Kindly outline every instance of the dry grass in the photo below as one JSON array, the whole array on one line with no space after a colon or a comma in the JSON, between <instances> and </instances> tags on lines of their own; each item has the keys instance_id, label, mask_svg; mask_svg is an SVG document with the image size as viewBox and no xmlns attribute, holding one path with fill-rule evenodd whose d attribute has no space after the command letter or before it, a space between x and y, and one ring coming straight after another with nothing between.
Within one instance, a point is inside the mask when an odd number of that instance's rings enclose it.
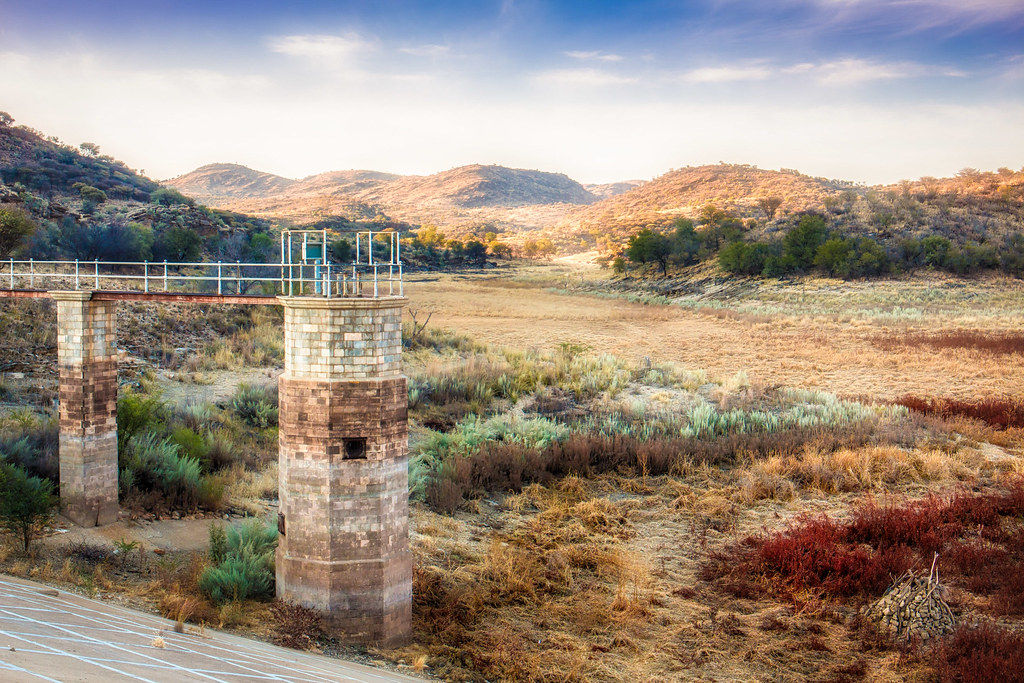
<instances>
[{"instance_id":1,"label":"dry grass","mask_svg":"<svg viewBox=\"0 0 1024 683\"><path fill-rule=\"evenodd\" d=\"M958 449L951 453L936 449L907 449L892 445L825 451L809 447L798 455L774 456L754 462L735 471L738 484L736 499L745 504L751 504L759 500L770 499L787 501L796 498L801 490L808 490L818 494L834 494L865 491L890 491L923 484L948 484L956 482L974 482L983 472L992 476L1001 465L986 460L979 452L972 449Z\"/></svg>"},{"instance_id":2,"label":"dry grass","mask_svg":"<svg viewBox=\"0 0 1024 683\"><path fill-rule=\"evenodd\" d=\"M561 295L546 289L545 269L536 279L524 278L533 289L490 287L501 279L442 275L411 279L406 291L421 309L435 311L430 326L452 328L480 342L500 347L554 349L567 342L585 345L596 353L607 352L638 363L646 356L656 362L670 361L705 369L711 378L731 378L743 370L751 382L822 389L842 395L891 399L906 393L974 399L979 395L1019 395L1016 378L1024 374L1024 354L997 355L954 349L935 351L914 346L882 350L874 341L880 336L944 333L965 329L996 335L1012 333L1021 326L1020 283L1008 280L979 281L966 288L950 278L861 283L810 281L798 287L781 283L763 283L755 290L736 293L728 290L721 309L691 309L676 305L632 303L624 299ZM716 302L713 292L694 300L706 306ZM577 276L564 274L560 286Z\"/></svg>"},{"instance_id":3,"label":"dry grass","mask_svg":"<svg viewBox=\"0 0 1024 683\"><path fill-rule=\"evenodd\" d=\"M279 479L277 462L268 463L262 470L255 471L247 469L242 464L237 464L222 475L226 484L225 489L225 496L233 506L251 515L259 515L265 512L267 505L266 501L277 497Z\"/></svg>"},{"instance_id":4,"label":"dry grass","mask_svg":"<svg viewBox=\"0 0 1024 683\"><path fill-rule=\"evenodd\" d=\"M447 680L558 681L769 680L906 680L921 663L901 661L897 653L886 649L865 650L858 634L839 617L818 613L800 614L767 600L737 601L722 597L697 577L701 557L731 538L717 530L738 524L745 529L780 523L756 508L738 509L712 483L718 475L709 470L689 477L564 479L549 486L532 485L493 508L483 504L481 513L448 519L417 508L413 538L416 645L388 653L389 658L412 660L425 650L431 672Z\"/></svg>"}]
</instances>

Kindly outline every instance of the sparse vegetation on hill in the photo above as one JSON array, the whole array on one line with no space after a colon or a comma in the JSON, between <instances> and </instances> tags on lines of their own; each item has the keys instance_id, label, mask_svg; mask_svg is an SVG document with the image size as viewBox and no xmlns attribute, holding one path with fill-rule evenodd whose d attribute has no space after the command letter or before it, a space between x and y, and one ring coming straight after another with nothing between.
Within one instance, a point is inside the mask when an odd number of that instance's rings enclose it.
<instances>
[{"instance_id":1,"label":"sparse vegetation on hill","mask_svg":"<svg viewBox=\"0 0 1024 683\"><path fill-rule=\"evenodd\" d=\"M99 146L87 142L77 149L25 127L5 125L0 126L0 252L22 258L49 259L94 259L124 261L164 260L177 261L195 260L201 257L228 260L264 260L273 246L273 240L264 239L270 228L267 222L231 212L201 206L172 188L165 188L109 156L101 155Z\"/></svg>"}]
</instances>

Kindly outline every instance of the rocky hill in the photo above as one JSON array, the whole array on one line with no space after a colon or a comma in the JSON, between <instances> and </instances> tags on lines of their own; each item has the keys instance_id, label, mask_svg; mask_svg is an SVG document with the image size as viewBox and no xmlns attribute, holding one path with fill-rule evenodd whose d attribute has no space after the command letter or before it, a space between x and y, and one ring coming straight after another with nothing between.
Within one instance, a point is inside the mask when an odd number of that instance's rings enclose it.
<instances>
[{"instance_id":1,"label":"rocky hill","mask_svg":"<svg viewBox=\"0 0 1024 683\"><path fill-rule=\"evenodd\" d=\"M758 199L775 196L783 201L777 210L781 213L821 209L826 198L846 190L857 190L858 186L852 183L808 176L786 169L779 171L763 169L748 165L719 164L676 169L626 192L573 212L567 216L562 226L571 231L587 230L595 226L635 226L650 223L661 223L678 216L695 217L704 205L711 204L742 216L763 216L758 206Z\"/></svg>"},{"instance_id":2,"label":"rocky hill","mask_svg":"<svg viewBox=\"0 0 1024 683\"><path fill-rule=\"evenodd\" d=\"M282 192L295 185L297 181L268 173L260 172L238 164L216 163L203 166L189 173L167 181L166 184L187 195L203 201L220 198L234 198L263 197Z\"/></svg>"},{"instance_id":3,"label":"rocky hill","mask_svg":"<svg viewBox=\"0 0 1024 683\"><path fill-rule=\"evenodd\" d=\"M572 207L596 202L597 198L577 182L563 174L490 165L469 165L426 176L402 176L366 170L336 171L316 175L300 180L291 180L241 167L224 164L213 164L166 182L169 186L201 198L214 206L302 224L330 215L343 215L353 218L370 218L378 214L413 223L436 223L451 229L489 223L501 228L530 229L555 225Z\"/></svg>"}]
</instances>

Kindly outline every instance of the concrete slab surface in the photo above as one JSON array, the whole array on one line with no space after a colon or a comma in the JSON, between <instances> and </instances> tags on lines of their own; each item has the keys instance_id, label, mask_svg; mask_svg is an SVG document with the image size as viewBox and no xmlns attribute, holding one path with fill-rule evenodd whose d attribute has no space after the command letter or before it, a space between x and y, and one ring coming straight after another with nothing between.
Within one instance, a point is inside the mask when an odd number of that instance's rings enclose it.
<instances>
[{"instance_id":1,"label":"concrete slab surface","mask_svg":"<svg viewBox=\"0 0 1024 683\"><path fill-rule=\"evenodd\" d=\"M208 629L203 633L174 633L172 622L155 616L104 603L17 578L0 576L0 682L13 683L48 681L79 683L137 681L160 683L172 683L196 681L234 683L271 681L305 683L352 682L370 683L413 682L424 680L334 659L283 648Z\"/></svg>"}]
</instances>

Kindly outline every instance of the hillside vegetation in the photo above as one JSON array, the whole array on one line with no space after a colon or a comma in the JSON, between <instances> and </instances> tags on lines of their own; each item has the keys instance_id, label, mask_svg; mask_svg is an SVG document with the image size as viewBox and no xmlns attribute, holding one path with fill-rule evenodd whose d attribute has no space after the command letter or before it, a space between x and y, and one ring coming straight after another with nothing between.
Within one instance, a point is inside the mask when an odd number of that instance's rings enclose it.
<instances>
[{"instance_id":1,"label":"hillside vegetation","mask_svg":"<svg viewBox=\"0 0 1024 683\"><path fill-rule=\"evenodd\" d=\"M262 260L273 246L267 222L228 211L208 208L175 190L164 187L100 151L97 144L84 143L77 148L24 126L14 126L11 117L0 118L0 224L19 226L17 240L0 240L0 256L16 255L23 258L48 259L92 259L126 261L160 260L191 261L201 258Z\"/></svg>"}]
</instances>

